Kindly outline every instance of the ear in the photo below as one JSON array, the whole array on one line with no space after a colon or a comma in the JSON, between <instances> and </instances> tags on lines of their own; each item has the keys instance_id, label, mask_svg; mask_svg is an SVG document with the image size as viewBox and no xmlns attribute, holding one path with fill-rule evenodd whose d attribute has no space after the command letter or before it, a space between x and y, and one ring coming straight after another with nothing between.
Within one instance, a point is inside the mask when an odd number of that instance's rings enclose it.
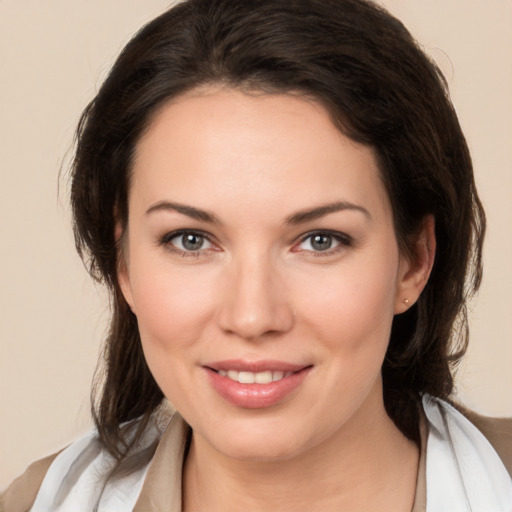
<instances>
[{"instance_id":1,"label":"ear","mask_svg":"<svg viewBox=\"0 0 512 512\"><path fill-rule=\"evenodd\" d=\"M435 221L433 215L428 215L423 220L422 225L419 231L415 236L409 254L402 254L400 260L394 313L399 314L404 312L410 308L417 300L427 283L434 263L436 247L435 226Z\"/></svg>"},{"instance_id":2,"label":"ear","mask_svg":"<svg viewBox=\"0 0 512 512\"><path fill-rule=\"evenodd\" d=\"M127 248L128 242L128 234L126 233L116 215L115 230L114 234L117 250L117 279L123 296L133 313L135 313L132 290L129 272L128 252Z\"/></svg>"}]
</instances>

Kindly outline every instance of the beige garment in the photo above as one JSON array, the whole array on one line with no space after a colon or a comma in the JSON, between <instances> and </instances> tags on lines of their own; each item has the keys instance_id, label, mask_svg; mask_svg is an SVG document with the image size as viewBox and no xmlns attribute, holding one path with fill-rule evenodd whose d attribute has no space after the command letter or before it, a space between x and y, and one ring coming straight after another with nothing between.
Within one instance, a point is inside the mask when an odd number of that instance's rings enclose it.
<instances>
[{"instance_id":1,"label":"beige garment","mask_svg":"<svg viewBox=\"0 0 512 512\"><path fill-rule=\"evenodd\" d=\"M179 415L175 415L162 437L151 462L145 481L133 512L181 512L182 476L183 457L190 429ZM28 512L34 502L40 486L49 467L58 454L34 462L0 497L0 512ZM512 419L497 419L489 418L465 411L466 416L480 429L501 457L508 471L512 476ZM428 433L424 421L421 430L421 449L415 500L412 512L424 512L426 508L426 444Z\"/></svg>"},{"instance_id":2,"label":"beige garment","mask_svg":"<svg viewBox=\"0 0 512 512\"><path fill-rule=\"evenodd\" d=\"M0 512L27 512L31 507L34 502L45 475L51 464L60 452L54 454L33 463L28 467L22 475L12 482L12 483L0 497Z\"/></svg>"}]
</instances>

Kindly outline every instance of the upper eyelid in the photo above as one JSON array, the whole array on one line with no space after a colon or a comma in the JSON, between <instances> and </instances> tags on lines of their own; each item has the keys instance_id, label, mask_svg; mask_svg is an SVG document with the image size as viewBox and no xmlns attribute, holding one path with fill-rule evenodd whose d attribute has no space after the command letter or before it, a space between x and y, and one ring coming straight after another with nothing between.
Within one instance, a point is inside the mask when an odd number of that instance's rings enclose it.
<instances>
[{"instance_id":1,"label":"upper eyelid","mask_svg":"<svg viewBox=\"0 0 512 512\"><path fill-rule=\"evenodd\" d=\"M164 246L173 245L169 243L174 239L178 237L182 236L186 234L193 234L198 235L202 237L214 246L218 247L218 243L211 234L200 230L194 229L180 229L176 230L170 231L157 238L158 245ZM211 250L211 248L202 249L202 248L195 251L188 251L192 253L199 253L205 251ZM174 248L178 251L182 249Z\"/></svg>"},{"instance_id":2,"label":"upper eyelid","mask_svg":"<svg viewBox=\"0 0 512 512\"><path fill-rule=\"evenodd\" d=\"M172 239L185 234L194 234L199 235L203 237L209 241L213 243L212 238L215 238L209 233L201 230L195 229L178 229L171 231L167 232L159 238L162 239L172 240Z\"/></svg>"},{"instance_id":3,"label":"upper eyelid","mask_svg":"<svg viewBox=\"0 0 512 512\"><path fill-rule=\"evenodd\" d=\"M353 237L345 233L333 230L323 229L313 230L303 234L298 237L298 241L302 242L311 237L315 235L322 234L328 235L334 237L332 238L338 239L342 241L348 241L353 242Z\"/></svg>"},{"instance_id":4,"label":"upper eyelid","mask_svg":"<svg viewBox=\"0 0 512 512\"><path fill-rule=\"evenodd\" d=\"M337 231L323 230L316 230L303 234L293 245L291 249L292 252L328 257L339 253L344 250L354 247L354 239L345 233ZM305 249L299 248L303 243L316 234L322 234L330 236L338 242L335 246L323 251L319 251L310 249Z\"/></svg>"}]
</instances>

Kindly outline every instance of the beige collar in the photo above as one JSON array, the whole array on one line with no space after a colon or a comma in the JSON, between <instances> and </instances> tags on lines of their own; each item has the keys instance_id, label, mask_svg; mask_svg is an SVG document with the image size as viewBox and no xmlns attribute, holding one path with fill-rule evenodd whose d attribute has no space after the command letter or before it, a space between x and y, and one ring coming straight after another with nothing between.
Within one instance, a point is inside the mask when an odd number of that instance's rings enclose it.
<instances>
[{"instance_id":1,"label":"beige collar","mask_svg":"<svg viewBox=\"0 0 512 512\"><path fill-rule=\"evenodd\" d=\"M423 411L420 411L420 454L418 468L416 487L414 504L411 512L426 512L426 455L428 432L427 422L425 417Z\"/></svg>"},{"instance_id":2,"label":"beige collar","mask_svg":"<svg viewBox=\"0 0 512 512\"><path fill-rule=\"evenodd\" d=\"M185 451L190 433L190 428L178 413L174 414L161 439L152 460L140 494L132 512L182 512L182 474Z\"/></svg>"}]
</instances>

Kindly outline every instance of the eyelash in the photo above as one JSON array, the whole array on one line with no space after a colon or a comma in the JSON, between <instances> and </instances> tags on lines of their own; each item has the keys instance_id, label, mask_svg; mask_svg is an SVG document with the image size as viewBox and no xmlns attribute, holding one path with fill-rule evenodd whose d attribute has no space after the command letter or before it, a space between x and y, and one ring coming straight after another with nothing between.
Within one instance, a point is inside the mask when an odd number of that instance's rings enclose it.
<instances>
[{"instance_id":1,"label":"eyelash","mask_svg":"<svg viewBox=\"0 0 512 512\"><path fill-rule=\"evenodd\" d=\"M314 255L314 257L323 257L335 254L349 247L353 246L354 241L352 237L341 232L326 230L317 230L306 234L301 237L298 243L293 246L293 252L308 253ZM171 243L174 239L188 235L192 235L200 237L210 244L214 245L207 233L195 230L178 230L166 234L160 238L159 245L174 253L183 257L199 257L207 252L211 248L194 250L184 250L177 247ZM320 251L300 249L296 248L308 240L320 235L329 237L339 243L335 247Z\"/></svg>"},{"instance_id":2,"label":"eyelash","mask_svg":"<svg viewBox=\"0 0 512 512\"><path fill-rule=\"evenodd\" d=\"M323 251L306 250L296 249L295 252L300 252L312 254L315 257L324 257L333 255L338 253L349 247L353 246L354 242L353 238L343 233L335 231L325 230L316 230L318 231L310 232L301 237L300 241L294 248L302 244L309 239L311 239L315 236L321 235L329 237L339 243L335 247L327 249Z\"/></svg>"},{"instance_id":3,"label":"eyelash","mask_svg":"<svg viewBox=\"0 0 512 512\"><path fill-rule=\"evenodd\" d=\"M161 237L159 241L159 245L163 246L168 250L180 256L185 257L195 257L197 258L206 253L210 249L198 249L197 251L189 250L184 250L177 247L172 244L171 241L180 237L187 235L192 235L200 237L205 241L213 245L213 243L210 238L207 234L200 231L194 230L179 230L168 233Z\"/></svg>"}]
</instances>

